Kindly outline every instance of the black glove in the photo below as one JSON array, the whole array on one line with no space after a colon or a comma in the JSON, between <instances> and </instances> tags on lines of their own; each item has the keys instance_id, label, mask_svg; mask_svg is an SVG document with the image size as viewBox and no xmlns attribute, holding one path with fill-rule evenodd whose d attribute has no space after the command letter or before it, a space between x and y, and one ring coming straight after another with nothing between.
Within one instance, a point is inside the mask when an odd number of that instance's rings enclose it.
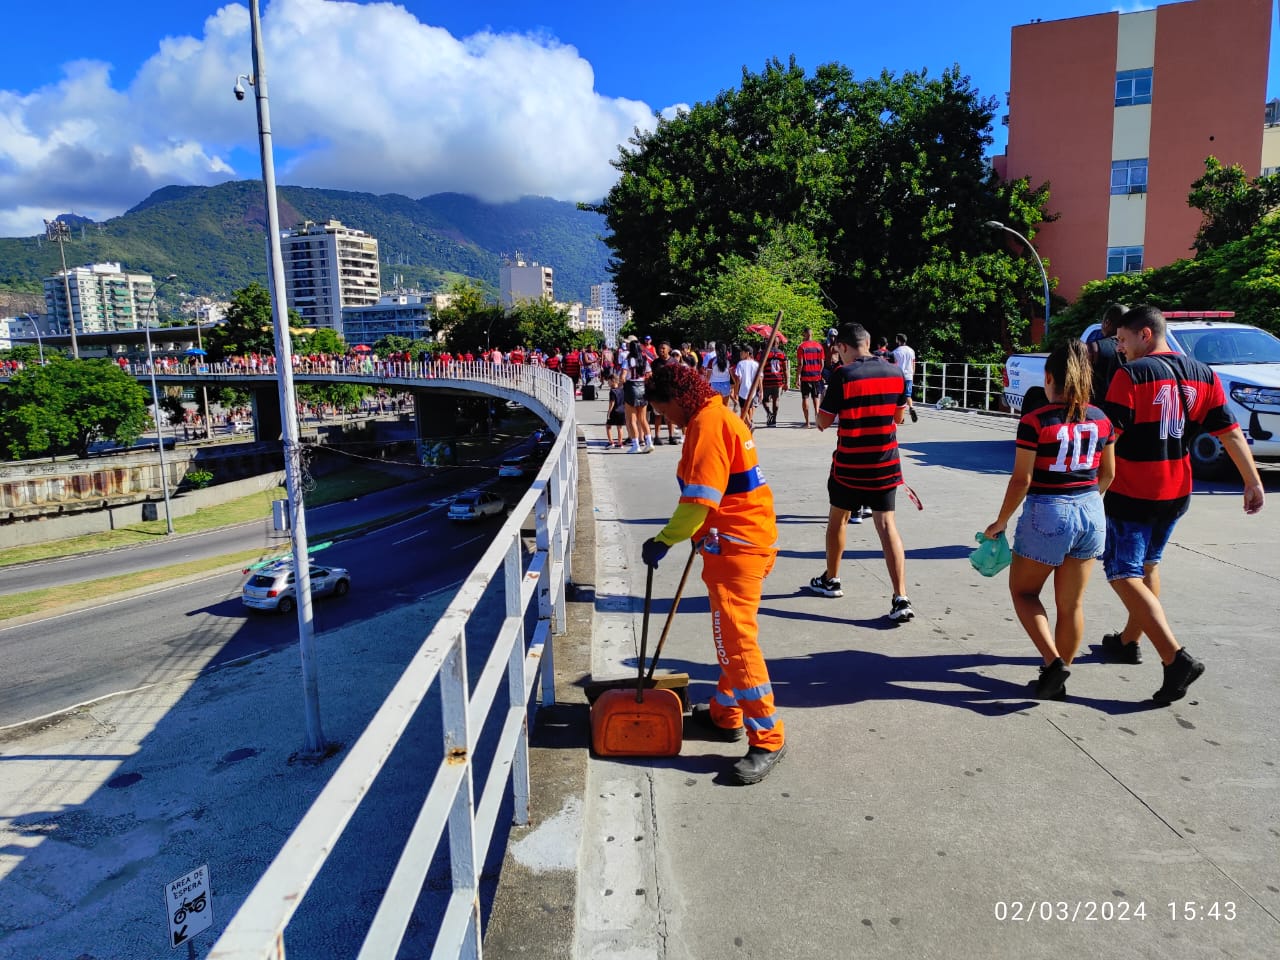
<instances>
[{"instance_id":1,"label":"black glove","mask_svg":"<svg viewBox=\"0 0 1280 960\"><path fill-rule=\"evenodd\" d=\"M659 541L655 538L650 538L643 543L642 548L642 558L644 563L648 566L655 569L658 567L659 563L669 550L669 546Z\"/></svg>"}]
</instances>

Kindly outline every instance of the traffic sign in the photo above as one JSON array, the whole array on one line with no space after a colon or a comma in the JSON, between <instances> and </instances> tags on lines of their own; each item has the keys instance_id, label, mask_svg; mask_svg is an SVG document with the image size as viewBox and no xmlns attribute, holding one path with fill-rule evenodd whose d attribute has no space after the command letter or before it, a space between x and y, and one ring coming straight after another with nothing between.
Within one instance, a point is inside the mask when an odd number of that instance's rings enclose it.
<instances>
[{"instance_id":1,"label":"traffic sign","mask_svg":"<svg viewBox=\"0 0 1280 960\"><path fill-rule=\"evenodd\" d=\"M166 912L168 919L171 947L176 948L210 927L213 922L213 915L208 865L206 864L167 884L165 890Z\"/></svg>"}]
</instances>

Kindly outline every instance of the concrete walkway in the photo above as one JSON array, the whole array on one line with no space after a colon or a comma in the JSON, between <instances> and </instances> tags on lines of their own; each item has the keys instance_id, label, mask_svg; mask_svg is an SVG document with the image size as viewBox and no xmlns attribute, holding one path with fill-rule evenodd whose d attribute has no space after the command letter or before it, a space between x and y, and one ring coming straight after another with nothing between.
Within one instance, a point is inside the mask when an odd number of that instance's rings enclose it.
<instances>
[{"instance_id":1,"label":"concrete walkway","mask_svg":"<svg viewBox=\"0 0 1280 960\"><path fill-rule=\"evenodd\" d=\"M788 758L758 787L729 786L720 773L745 748L690 739L671 761L589 761L581 831L575 958L875 958L1275 957L1280 935L1280 750L1274 716L1280 661L1274 642L1280 560L1276 539L1280 499L1257 517L1244 517L1236 488L1201 489L1165 557L1164 596L1175 633L1209 668L1186 700L1158 709L1148 700L1162 679L1153 653L1141 667L1104 664L1086 647L1074 668L1067 702L1039 702L1027 696L1039 659L1014 617L1004 576L985 581L966 561L976 533L995 517L1013 455L1012 419L925 408L901 429L906 477L926 505L920 513L902 496L898 515L916 620L899 628L887 620L890 588L872 525L850 526L841 600L813 596L800 588L823 567L826 477L834 436L799 428L799 399L785 394L779 427L754 434L779 513L780 553L761 607L761 635L789 742ZM593 667L599 675L625 672L633 662L644 579L639 545L667 519L676 501L676 447L640 457L603 449L598 418L583 403L579 421L591 436L597 555ZM694 702L709 698L715 678L705 587L693 576L668 643L665 667L692 673ZM1098 568L1086 598L1087 646L1122 622L1121 609ZM656 611L665 612L684 560L674 550L655 576Z\"/></svg>"}]
</instances>

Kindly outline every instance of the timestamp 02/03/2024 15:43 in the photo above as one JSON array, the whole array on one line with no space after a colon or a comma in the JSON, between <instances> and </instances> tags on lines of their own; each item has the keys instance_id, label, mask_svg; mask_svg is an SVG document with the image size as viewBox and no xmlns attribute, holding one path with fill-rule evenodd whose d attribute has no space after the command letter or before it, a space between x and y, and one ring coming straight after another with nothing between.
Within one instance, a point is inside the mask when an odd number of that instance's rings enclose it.
<instances>
[{"instance_id":1,"label":"timestamp 02/03/2024 15:43","mask_svg":"<svg viewBox=\"0 0 1280 960\"><path fill-rule=\"evenodd\" d=\"M1231 921L1236 919L1237 907L1234 901L1167 901L1160 907L1149 907L1145 901L1111 900L997 900L993 909L995 920L1002 922L1086 922L1109 921L1127 922L1161 918L1173 921Z\"/></svg>"}]
</instances>

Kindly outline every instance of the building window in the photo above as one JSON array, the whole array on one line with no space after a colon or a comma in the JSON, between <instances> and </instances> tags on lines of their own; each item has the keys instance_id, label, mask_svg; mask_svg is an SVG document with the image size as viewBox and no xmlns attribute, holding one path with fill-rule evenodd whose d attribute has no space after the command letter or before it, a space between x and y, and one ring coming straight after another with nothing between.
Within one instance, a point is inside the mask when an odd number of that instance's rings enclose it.
<instances>
[{"instance_id":1,"label":"building window","mask_svg":"<svg viewBox=\"0 0 1280 960\"><path fill-rule=\"evenodd\" d=\"M1131 272L1140 272L1143 268L1143 246L1133 246L1131 247L1112 247L1107 250L1107 276Z\"/></svg>"},{"instance_id":2,"label":"building window","mask_svg":"<svg viewBox=\"0 0 1280 960\"><path fill-rule=\"evenodd\" d=\"M1148 158L1113 161L1111 173L1111 195L1140 194L1146 194L1147 188Z\"/></svg>"},{"instance_id":3,"label":"building window","mask_svg":"<svg viewBox=\"0 0 1280 960\"><path fill-rule=\"evenodd\" d=\"M1118 71L1116 75L1116 83L1115 106L1119 107L1151 103L1153 68L1145 68L1134 70Z\"/></svg>"}]
</instances>

